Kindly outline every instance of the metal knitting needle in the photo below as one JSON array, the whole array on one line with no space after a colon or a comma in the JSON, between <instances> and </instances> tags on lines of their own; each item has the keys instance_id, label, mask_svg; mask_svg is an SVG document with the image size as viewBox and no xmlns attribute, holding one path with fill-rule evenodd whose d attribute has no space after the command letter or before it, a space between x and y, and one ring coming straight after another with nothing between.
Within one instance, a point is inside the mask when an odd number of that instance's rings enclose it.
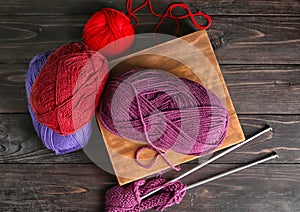
<instances>
[{"instance_id":1,"label":"metal knitting needle","mask_svg":"<svg viewBox=\"0 0 300 212\"><path fill-rule=\"evenodd\" d=\"M258 133L242 142L229 148L217 155L211 158L205 162L184 173L176 178L173 178L175 179L169 181L166 183L165 184L171 183L181 179L194 172L205 166L223 156L234 150L247 143L264 134L270 131L272 131L272 129L273 128L269 127L268 128ZM152 191L141 197L141 200L146 198L155 193L163 188L164 187L160 187Z\"/></svg>"},{"instance_id":2,"label":"metal knitting needle","mask_svg":"<svg viewBox=\"0 0 300 212\"><path fill-rule=\"evenodd\" d=\"M186 187L186 190L192 189L193 188L204 184L212 181L223 177L234 173L248 168L256 165L267 161L273 159L278 158L278 157L277 153L273 152L272 155L269 156L257 161L255 161L246 165L239 167L235 169L230 170L220 174L204 180L198 182L193 184Z\"/></svg>"}]
</instances>

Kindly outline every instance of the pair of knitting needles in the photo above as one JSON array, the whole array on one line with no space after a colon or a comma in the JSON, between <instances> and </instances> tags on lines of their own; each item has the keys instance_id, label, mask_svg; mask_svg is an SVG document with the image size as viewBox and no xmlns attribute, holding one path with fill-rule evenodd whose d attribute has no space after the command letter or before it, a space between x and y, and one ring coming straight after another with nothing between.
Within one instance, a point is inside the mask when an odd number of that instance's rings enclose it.
<instances>
[{"instance_id":1,"label":"pair of knitting needles","mask_svg":"<svg viewBox=\"0 0 300 212\"><path fill-rule=\"evenodd\" d=\"M227 149L219 154L211 158L205 162L201 164L186 172L174 179L169 181L162 186L152 191L141 197L141 199L144 199L159 191L160 190L166 185L181 179L187 176L205 166L221 157L238 148L247 143L264 134L270 131L272 131L272 127L268 127L268 128L260 132L240 143ZM248 168L267 161L273 159L278 158L278 156L274 151L271 155L260 160L255 161L243 166L233 169L217 175L198 182L191 185L187 186L185 190L189 190L190 189L204 184L220 178L231 174Z\"/></svg>"}]
</instances>

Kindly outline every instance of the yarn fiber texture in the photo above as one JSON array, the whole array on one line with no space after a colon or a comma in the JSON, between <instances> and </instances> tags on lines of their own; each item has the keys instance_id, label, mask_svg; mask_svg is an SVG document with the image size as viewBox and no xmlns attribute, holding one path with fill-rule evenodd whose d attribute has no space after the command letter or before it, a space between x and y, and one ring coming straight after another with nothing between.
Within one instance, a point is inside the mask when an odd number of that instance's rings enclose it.
<instances>
[{"instance_id":1,"label":"yarn fiber texture","mask_svg":"<svg viewBox=\"0 0 300 212\"><path fill-rule=\"evenodd\" d=\"M123 52L131 46L134 40L134 29L129 18L123 13L117 10L109 8L105 8L100 11L95 13L88 21L85 26L83 32L83 41L90 47L95 51L99 51L106 56L114 56L119 54ZM129 38L123 41L122 40L118 42L114 45L110 45L109 48L102 49L109 44L125 37Z\"/></svg>"},{"instance_id":2,"label":"yarn fiber texture","mask_svg":"<svg viewBox=\"0 0 300 212\"><path fill-rule=\"evenodd\" d=\"M54 51L49 57L33 83L30 94L30 104L38 121L50 128L60 135L68 135L72 134L83 127L91 120L97 106L98 106L103 89L108 76L108 63L104 56L97 52L91 49L83 43L79 42L73 42L62 46Z\"/></svg>"},{"instance_id":3,"label":"yarn fiber texture","mask_svg":"<svg viewBox=\"0 0 300 212\"><path fill-rule=\"evenodd\" d=\"M143 142L151 145L151 147L161 153L170 150L180 153L190 155L202 155L214 151L222 142L225 138L229 122L229 115L225 107L217 96L207 89L195 82L181 78L180 79L164 71L152 70L131 70L110 79L103 94L98 113L99 118L104 127L114 134L125 138Z\"/></svg>"},{"instance_id":4,"label":"yarn fiber texture","mask_svg":"<svg viewBox=\"0 0 300 212\"><path fill-rule=\"evenodd\" d=\"M153 195L145 199L141 200L141 197L155 189L160 187L168 181L162 178L156 178L149 180L138 180L133 183L123 187L117 186L110 188L106 193L105 199L106 209L107 212L128 212L126 211L134 212L138 212L151 209L159 210L160 211L175 204L179 204L182 200L186 192L185 191L186 186L179 181L174 182L169 184L159 191Z\"/></svg>"},{"instance_id":5,"label":"yarn fiber texture","mask_svg":"<svg viewBox=\"0 0 300 212\"><path fill-rule=\"evenodd\" d=\"M60 135L54 131L50 128L43 124L39 123L31 107L30 102L30 98L31 88L34 82L39 74L47 59L53 51L48 51L34 57L31 61L26 75L26 92L28 104L28 108L31 116L34 128L46 148L55 151L56 154L63 154L75 151L85 146L88 142L91 136L92 128L92 124L93 123L89 122L84 126L73 134L64 136Z\"/></svg>"},{"instance_id":6,"label":"yarn fiber texture","mask_svg":"<svg viewBox=\"0 0 300 212\"><path fill-rule=\"evenodd\" d=\"M112 57L116 56L130 48L134 41L134 27L139 26L139 20L136 13L147 6L152 15L160 19L154 29L154 33L156 33L164 20L167 18L174 20L177 26L175 35L179 34L180 26L179 21L189 17L195 28L202 30L207 29L211 24L211 20L210 16L200 11L193 13L185 3L173 3L169 5L164 14L160 14L155 12L152 5L151 0L146 0L141 4L135 7L134 8L132 0L127 0L126 5L127 15L117 10L110 8L105 8L95 13L87 22L84 28L82 36L85 43L95 51L101 51L101 53L107 57ZM173 15L173 11L177 8L181 8L187 12L183 15ZM195 17L201 17L207 20L207 24L203 25L197 23ZM131 23L131 19L135 19L134 24Z\"/></svg>"}]
</instances>

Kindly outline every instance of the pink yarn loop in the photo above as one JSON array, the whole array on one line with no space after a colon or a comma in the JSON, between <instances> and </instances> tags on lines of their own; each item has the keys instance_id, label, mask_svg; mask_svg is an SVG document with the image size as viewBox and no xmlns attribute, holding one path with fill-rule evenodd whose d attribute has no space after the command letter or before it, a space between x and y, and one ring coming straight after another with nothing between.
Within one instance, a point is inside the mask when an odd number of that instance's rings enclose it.
<instances>
[{"instance_id":1,"label":"pink yarn loop","mask_svg":"<svg viewBox=\"0 0 300 212\"><path fill-rule=\"evenodd\" d=\"M175 166L164 156L165 152L163 152L163 153L156 149L155 146L142 146L142 147L138 149L135 153L135 160L141 167L148 168L152 168L156 162L159 156L161 156L164 161L173 169L177 171L180 171L180 166ZM139 159L139 156L142 151L146 149L150 149L155 151L156 153L156 154L151 161L150 164L146 165L142 163Z\"/></svg>"}]
</instances>

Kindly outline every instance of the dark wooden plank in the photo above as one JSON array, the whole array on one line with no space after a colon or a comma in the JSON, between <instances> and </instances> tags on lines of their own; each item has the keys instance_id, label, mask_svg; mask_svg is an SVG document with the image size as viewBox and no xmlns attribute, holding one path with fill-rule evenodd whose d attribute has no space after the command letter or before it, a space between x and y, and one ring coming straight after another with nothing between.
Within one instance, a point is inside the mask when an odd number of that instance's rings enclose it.
<instances>
[{"instance_id":1,"label":"dark wooden plank","mask_svg":"<svg viewBox=\"0 0 300 212\"><path fill-rule=\"evenodd\" d=\"M7 164L5 165L0 165L0 207L2 211L104 211L104 199L105 191L116 183L113 175L106 174L94 165L76 165L64 164L34 165L24 164L20 165L14 164ZM166 211L201 211L205 212L218 211L288 211L299 211L300 169L299 164L262 164L206 184L188 191L180 205L176 205ZM234 165L219 165L215 164L205 168L184 180L185 183L189 184L232 168L237 167ZM178 173L171 172L163 175L168 178L172 178L178 175ZM194 165L189 164L182 167L182 172L191 169Z\"/></svg>"},{"instance_id":2,"label":"dark wooden plank","mask_svg":"<svg viewBox=\"0 0 300 212\"><path fill-rule=\"evenodd\" d=\"M275 161L271 161L270 163L300 163L300 148L299 143L300 121L300 115L284 116L262 115L239 115L239 118L246 137L250 137L265 127L263 126L270 125L273 129L273 131L266 134L257 139L241 148L225 156L216 162L219 163L243 163L247 161L254 160L257 158L262 157L266 154L276 151L280 158Z\"/></svg>"},{"instance_id":3,"label":"dark wooden plank","mask_svg":"<svg viewBox=\"0 0 300 212\"><path fill-rule=\"evenodd\" d=\"M218 50L217 54L220 64L299 64L298 56L300 52L299 31L300 17L289 17L281 16L277 17L269 16L254 17L250 16L213 16L213 24L209 32L212 37L223 37L224 42L224 47ZM89 16L83 16L0 16L0 28L2 29L0 33L0 63L28 63L33 56L44 51L55 48L64 43L81 39L82 30ZM140 16L141 20L141 26L137 28L137 32L152 32L155 24L158 20L148 15ZM182 35L192 31L194 27L189 23L183 21L182 26L183 30ZM172 33L174 26L168 22L161 28L161 32Z\"/></svg>"},{"instance_id":4,"label":"dark wooden plank","mask_svg":"<svg viewBox=\"0 0 300 212\"><path fill-rule=\"evenodd\" d=\"M239 114L299 114L300 108L300 65L290 66L281 66L279 65L275 66L253 65L223 65L221 68L232 99L234 103L236 110Z\"/></svg>"},{"instance_id":5,"label":"dark wooden plank","mask_svg":"<svg viewBox=\"0 0 300 212\"><path fill-rule=\"evenodd\" d=\"M60 0L44 1L42 2L38 0L12 0L8 1L0 1L0 15L58 15L81 14L91 14L100 9L106 7L111 7L125 12L125 0L118 3L113 3L112 1L96 0L87 0L83 1L79 0L66 0L62 1ZM255 3L241 0L235 1L228 0L220 1L207 0L207 1L184 0L183 2L187 3L191 9L199 9L211 15L247 15L283 15L287 16L290 15L295 16L299 14L300 5L298 0L264 1L263 0L255 1ZM152 0L153 7L156 12L163 12L169 4L178 1L170 0L161 1L159 0ZM134 0L134 6L145 1L143 0Z\"/></svg>"},{"instance_id":6,"label":"dark wooden plank","mask_svg":"<svg viewBox=\"0 0 300 212\"><path fill-rule=\"evenodd\" d=\"M105 191L115 183L114 176L110 175L93 165L57 165L53 164L49 165L1 165L0 188L0 205L1 211L102 211Z\"/></svg>"},{"instance_id":7,"label":"dark wooden plank","mask_svg":"<svg viewBox=\"0 0 300 212\"><path fill-rule=\"evenodd\" d=\"M0 34L1 52L1 58L0 63L24 63L28 64L30 60L33 56L42 52L56 48L61 44L81 39L81 35L83 27L88 17L84 17L70 16L71 17L49 16L4 16L0 18L0 26L2 30Z\"/></svg>"},{"instance_id":8,"label":"dark wooden plank","mask_svg":"<svg viewBox=\"0 0 300 212\"><path fill-rule=\"evenodd\" d=\"M299 64L298 56L300 53L300 41L299 36L300 22L297 17L291 19L283 16L279 17L225 17L219 16L213 18L213 23L210 29L211 36L215 35L222 36L225 41L224 48L219 49L216 53L220 64Z\"/></svg>"},{"instance_id":9,"label":"dark wooden plank","mask_svg":"<svg viewBox=\"0 0 300 212\"><path fill-rule=\"evenodd\" d=\"M300 108L300 65L287 65L267 66L263 65L259 66L249 65L222 65L221 69L224 75L226 82L237 112L240 114L299 114ZM27 64L21 65L15 64L17 65L0 65L0 78L1 82L0 87L0 112L3 113L27 113L27 105L25 91L25 76L28 66Z\"/></svg>"},{"instance_id":10,"label":"dark wooden plank","mask_svg":"<svg viewBox=\"0 0 300 212\"><path fill-rule=\"evenodd\" d=\"M23 64L21 65L0 65L0 82L1 80L0 89L0 100L1 98L0 105L0 112L3 113L10 112L8 113L16 112L20 112L18 113L24 112L28 113L27 104L25 86L25 77L28 67L28 65Z\"/></svg>"},{"instance_id":11,"label":"dark wooden plank","mask_svg":"<svg viewBox=\"0 0 300 212\"><path fill-rule=\"evenodd\" d=\"M5 114L1 114L0 117L0 160L3 163L27 162L31 162L52 163L91 163L89 159L85 155L82 151L75 152L71 154L56 156L52 151L48 150L43 146L41 141L38 137L34 130L30 116L27 114L17 114L13 115Z\"/></svg>"},{"instance_id":12,"label":"dark wooden plank","mask_svg":"<svg viewBox=\"0 0 300 212\"><path fill-rule=\"evenodd\" d=\"M214 0L209 1L191 0L183 0L192 8L197 8L209 14L216 15L247 15L262 16L269 15L276 16L280 15L288 16L290 15L295 16L299 16L299 8L300 6L299 1L290 0L286 1L285 0L275 1L265 1L261 0L253 2L254 1L248 1L238 0L234 1L230 0L220 1L212 1Z\"/></svg>"},{"instance_id":13,"label":"dark wooden plank","mask_svg":"<svg viewBox=\"0 0 300 212\"><path fill-rule=\"evenodd\" d=\"M280 158L276 160L276 162L285 163L299 163L300 161L299 135L300 127L300 115L288 116L280 116L266 115L262 116L258 115L240 115L239 117L246 137L249 137L264 128L267 123L274 128L274 131L269 133L239 149L220 159L215 163L244 163L262 156L275 150L279 154ZM91 163L91 162L82 150L72 153L58 156L43 146L33 129L29 115L23 114L0 114L0 163L85 163ZM99 153L103 159L103 164L110 165L108 157L103 157L103 154L107 154L103 146L103 152ZM208 159L204 157L191 163L195 163Z\"/></svg>"}]
</instances>

